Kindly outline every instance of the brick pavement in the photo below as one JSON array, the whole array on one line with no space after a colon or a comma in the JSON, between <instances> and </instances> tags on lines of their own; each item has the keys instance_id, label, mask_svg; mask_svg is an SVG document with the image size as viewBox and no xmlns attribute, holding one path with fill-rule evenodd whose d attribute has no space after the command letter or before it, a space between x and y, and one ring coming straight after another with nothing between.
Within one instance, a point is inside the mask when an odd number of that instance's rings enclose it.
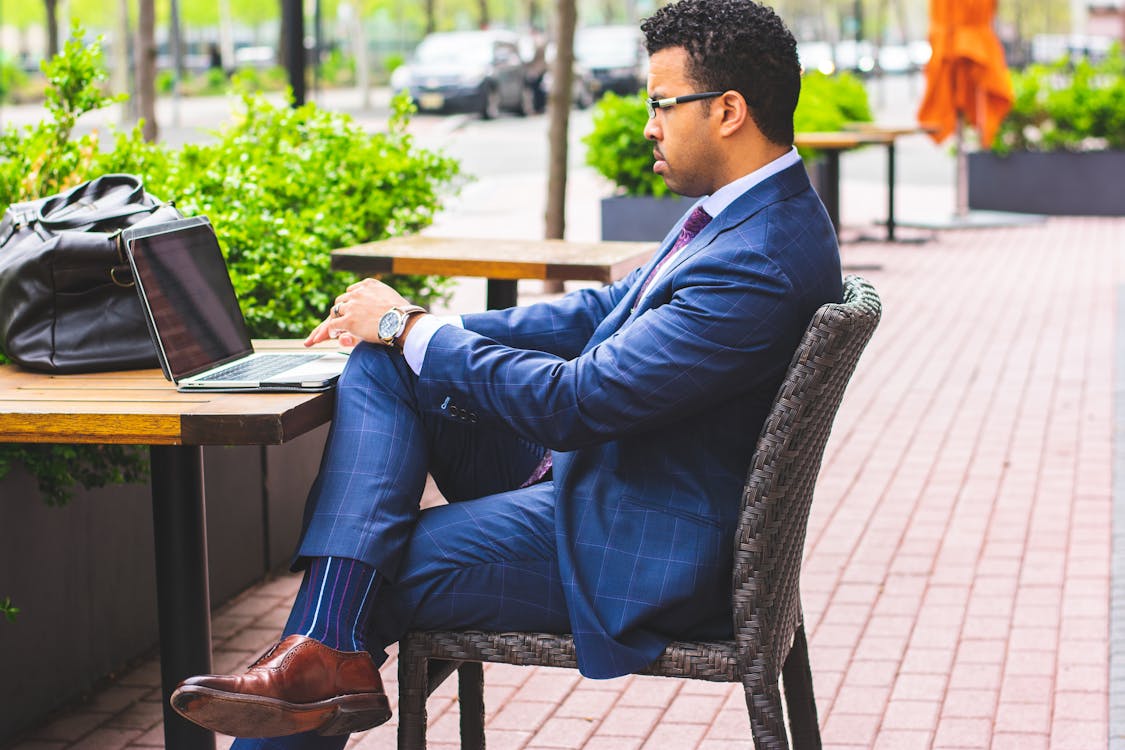
<instances>
[{"instance_id":1,"label":"brick pavement","mask_svg":"<svg viewBox=\"0 0 1125 750\"><path fill-rule=\"evenodd\" d=\"M1109 624L1115 335L1125 220L1068 218L1029 227L948 232L923 245L848 244L844 262L862 267L884 297L885 316L847 392L826 457L810 522L803 585L814 679L826 748L1017 748L1021 750L1106 748L1109 741ZM490 748L680 749L716 750L751 746L742 695L732 686L638 677L593 682L563 670L486 666L487 731ZM156 662L147 662L26 737L17 750L150 748L162 745ZM269 644L281 623L297 580L288 575L253 589L219 611L215 619L216 669L236 669ZM431 749L456 748L457 705L452 681L430 698ZM354 737L351 746L362 750L394 747L394 723ZM393 696L396 665L393 658L383 671Z\"/></svg>"}]
</instances>

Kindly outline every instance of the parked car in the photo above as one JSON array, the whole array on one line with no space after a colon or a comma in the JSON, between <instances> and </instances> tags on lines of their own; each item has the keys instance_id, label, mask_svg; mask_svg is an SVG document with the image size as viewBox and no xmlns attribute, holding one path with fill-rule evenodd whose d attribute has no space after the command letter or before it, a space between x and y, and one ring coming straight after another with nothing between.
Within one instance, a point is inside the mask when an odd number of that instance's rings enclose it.
<instances>
[{"instance_id":1,"label":"parked car","mask_svg":"<svg viewBox=\"0 0 1125 750\"><path fill-rule=\"evenodd\" d=\"M580 65L588 71L598 83L598 94L612 91L620 95L634 95L646 86L648 73L647 64L648 58L643 46L643 38L638 28L628 25L585 27L575 33L575 56Z\"/></svg>"},{"instance_id":2,"label":"parked car","mask_svg":"<svg viewBox=\"0 0 1125 750\"><path fill-rule=\"evenodd\" d=\"M572 69L572 91L571 95L572 105L579 109L586 109L594 103L601 89L601 82L576 57ZM555 46L552 42L547 48L546 53L548 68L543 78L543 88L548 97L553 88L553 67L555 56Z\"/></svg>"},{"instance_id":3,"label":"parked car","mask_svg":"<svg viewBox=\"0 0 1125 750\"><path fill-rule=\"evenodd\" d=\"M419 111L476 111L485 119L497 117L502 109L523 115L532 114L534 107L532 93L527 84L527 65L518 52L518 36L504 31L436 32L426 36L416 49L410 61L396 69L391 78L393 92L408 91Z\"/></svg>"}]
</instances>

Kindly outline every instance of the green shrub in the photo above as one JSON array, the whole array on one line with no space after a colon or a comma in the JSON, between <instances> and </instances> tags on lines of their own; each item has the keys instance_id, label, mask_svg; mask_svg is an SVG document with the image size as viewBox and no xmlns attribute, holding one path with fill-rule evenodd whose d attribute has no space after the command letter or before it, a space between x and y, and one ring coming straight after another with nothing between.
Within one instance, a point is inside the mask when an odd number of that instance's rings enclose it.
<instances>
[{"instance_id":1,"label":"green shrub","mask_svg":"<svg viewBox=\"0 0 1125 750\"><path fill-rule=\"evenodd\" d=\"M322 319L335 295L358 278L354 274L330 271L330 250L396 235L413 234L430 224L442 201L439 189L457 175L458 167L451 159L416 148L406 129L411 111L408 98L395 99L393 115L386 133L368 134L348 116L319 109L311 103L299 108L272 104L260 96L244 95L245 112L239 120L221 131L217 143L187 145L171 154L165 170L141 162L129 171L146 174L146 186L156 195L173 199L186 215L206 214L214 224L251 332L256 337L302 337ZM422 277L397 278L394 285L405 295L425 306L445 291L445 282Z\"/></svg>"},{"instance_id":2,"label":"green shrub","mask_svg":"<svg viewBox=\"0 0 1125 750\"><path fill-rule=\"evenodd\" d=\"M27 76L16 60L10 60L0 55L0 103L12 101L14 92L27 84Z\"/></svg>"},{"instance_id":3,"label":"green shrub","mask_svg":"<svg viewBox=\"0 0 1125 750\"><path fill-rule=\"evenodd\" d=\"M326 85L346 85L355 81L355 58L349 55L344 55L340 49L333 49L322 61L320 71L320 78Z\"/></svg>"},{"instance_id":4,"label":"green shrub","mask_svg":"<svg viewBox=\"0 0 1125 750\"><path fill-rule=\"evenodd\" d=\"M653 144L642 136L648 117L643 95L621 97L608 91L594 107L592 131L582 139L587 147L586 162L616 185L622 194L630 196L663 196L670 193L663 178L653 172Z\"/></svg>"},{"instance_id":5,"label":"green shrub","mask_svg":"<svg viewBox=\"0 0 1125 750\"><path fill-rule=\"evenodd\" d=\"M1115 45L1105 59L1096 64L1083 60L1073 64L1067 59L1048 65L1032 65L1022 72L1013 74L1014 103L991 147L993 151L1002 154L1015 150L1042 151L1081 151L1125 148L1125 58L1119 45Z\"/></svg>"},{"instance_id":6,"label":"green shrub","mask_svg":"<svg viewBox=\"0 0 1125 750\"><path fill-rule=\"evenodd\" d=\"M587 147L586 162L615 185L621 194L632 196L663 196L669 192L662 177L653 172L652 144L641 135L648 117L643 95L621 97L609 92L594 106L592 130L583 140ZM848 122L873 120L865 87L857 77L847 73L831 76L813 72L803 76L801 93L794 117L795 130L799 132L840 130ZM802 156L807 159L816 154L802 148Z\"/></svg>"},{"instance_id":7,"label":"green shrub","mask_svg":"<svg viewBox=\"0 0 1125 750\"><path fill-rule=\"evenodd\" d=\"M803 75L800 97L794 116L795 132L825 132L840 131L848 122L869 122L873 119L865 87L859 78L846 72L830 76L816 70ZM799 149L804 159L815 158L816 152L810 149Z\"/></svg>"},{"instance_id":8,"label":"green shrub","mask_svg":"<svg viewBox=\"0 0 1125 750\"><path fill-rule=\"evenodd\" d=\"M431 222L459 168L453 159L415 147L406 127L412 110L407 99L397 99L387 133L367 134L348 115L323 111L311 103L296 110L247 93L243 97L244 113L219 133L216 142L175 148L143 141L139 127L115 133L111 144L101 144L95 134L71 137L77 118L119 99L101 94L105 75L99 42L85 47L76 26L61 55L47 63L47 116L37 125L0 132L0 205L53 194L103 173L124 172L140 175L152 194L174 202L187 215L206 213L215 227L253 337L302 337L325 316L332 298L358 277L329 269L330 249L417 231ZM35 475L48 502L65 503L74 484L92 487L112 482L142 480L147 470L146 452L119 446L0 445L0 479L19 461ZM405 296L426 306L447 292L447 281L432 277L397 277L391 281Z\"/></svg>"}]
</instances>

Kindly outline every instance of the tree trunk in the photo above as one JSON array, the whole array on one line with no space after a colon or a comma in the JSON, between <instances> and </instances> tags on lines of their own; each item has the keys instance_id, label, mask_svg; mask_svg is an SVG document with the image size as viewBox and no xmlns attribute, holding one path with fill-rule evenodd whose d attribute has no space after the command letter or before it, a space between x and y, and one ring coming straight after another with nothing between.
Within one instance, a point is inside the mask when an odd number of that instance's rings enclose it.
<instances>
[{"instance_id":1,"label":"tree trunk","mask_svg":"<svg viewBox=\"0 0 1125 750\"><path fill-rule=\"evenodd\" d=\"M428 34L433 33L436 29L436 0L425 0L425 14L426 18L425 33Z\"/></svg>"},{"instance_id":2,"label":"tree trunk","mask_svg":"<svg viewBox=\"0 0 1125 750\"><path fill-rule=\"evenodd\" d=\"M234 70L234 27L230 4L230 0L219 0L219 39L221 66L228 74Z\"/></svg>"},{"instance_id":3,"label":"tree trunk","mask_svg":"<svg viewBox=\"0 0 1125 750\"><path fill-rule=\"evenodd\" d=\"M575 0L559 0L557 4L556 23L556 55L552 65L552 75L553 83L548 105L549 129L549 164L545 235L549 239L563 239L565 232L565 209L567 174L568 138L569 115L571 106L573 65L574 59L573 42L577 17Z\"/></svg>"},{"instance_id":4,"label":"tree trunk","mask_svg":"<svg viewBox=\"0 0 1125 750\"><path fill-rule=\"evenodd\" d=\"M58 12L58 0L44 0L45 4L46 21L47 29L47 58L54 58L60 51L59 35Z\"/></svg>"},{"instance_id":5,"label":"tree trunk","mask_svg":"<svg viewBox=\"0 0 1125 750\"><path fill-rule=\"evenodd\" d=\"M129 60L130 36L130 0L118 0L118 9L117 28L114 35L112 85L114 93L123 93L132 94ZM121 105L121 124L132 121L135 103L134 99L131 95L128 100Z\"/></svg>"},{"instance_id":6,"label":"tree trunk","mask_svg":"<svg viewBox=\"0 0 1125 750\"><path fill-rule=\"evenodd\" d=\"M155 23L154 0L139 0L138 20L135 49L136 59L136 95L139 117L143 119L142 134L146 141L153 142L157 139L158 129L155 114L155 86L156 48L154 32Z\"/></svg>"},{"instance_id":7,"label":"tree trunk","mask_svg":"<svg viewBox=\"0 0 1125 750\"><path fill-rule=\"evenodd\" d=\"M302 0L282 0L281 5L281 41L283 53L281 59L288 72L289 79L292 90L294 107L300 107L306 103L306 62L304 46L304 13Z\"/></svg>"},{"instance_id":8,"label":"tree trunk","mask_svg":"<svg viewBox=\"0 0 1125 750\"><path fill-rule=\"evenodd\" d=\"M486 29L490 27L490 18L489 13L488 0L478 0L479 18L479 28Z\"/></svg>"}]
</instances>

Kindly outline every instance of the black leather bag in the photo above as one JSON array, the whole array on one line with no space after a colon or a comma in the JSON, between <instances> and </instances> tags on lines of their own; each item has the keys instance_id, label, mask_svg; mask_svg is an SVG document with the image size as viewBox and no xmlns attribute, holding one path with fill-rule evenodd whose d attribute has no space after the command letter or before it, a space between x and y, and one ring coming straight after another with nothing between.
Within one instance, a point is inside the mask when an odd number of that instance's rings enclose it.
<instances>
[{"instance_id":1,"label":"black leather bag","mask_svg":"<svg viewBox=\"0 0 1125 750\"><path fill-rule=\"evenodd\" d=\"M109 174L81 184L64 193L39 200L10 205L0 222L0 347L10 359L27 368L51 373L73 373L157 367L158 363L126 257L120 243L120 232L126 227L174 220L182 217L171 204L158 201L146 193L139 178L131 175Z\"/></svg>"}]
</instances>

